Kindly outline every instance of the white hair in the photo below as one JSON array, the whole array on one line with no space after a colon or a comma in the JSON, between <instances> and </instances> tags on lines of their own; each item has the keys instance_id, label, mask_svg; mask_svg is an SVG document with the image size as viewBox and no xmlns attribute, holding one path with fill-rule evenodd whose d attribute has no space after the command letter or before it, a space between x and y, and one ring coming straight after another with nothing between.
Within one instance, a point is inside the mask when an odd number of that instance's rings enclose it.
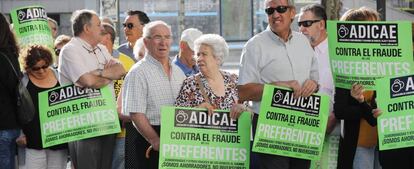
<instances>
[{"instance_id":1,"label":"white hair","mask_svg":"<svg viewBox=\"0 0 414 169\"><path fill-rule=\"evenodd\" d=\"M225 59L229 54L229 48L224 38L219 35L215 34L205 34L196 39L196 40L194 43L195 53L198 53L199 50L201 45L206 45L210 46L213 50L213 56L217 59L219 60L219 64L222 65L224 61L224 57Z\"/></svg>"},{"instance_id":2,"label":"white hair","mask_svg":"<svg viewBox=\"0 0 414 169\"><path fill-rule=\"evenodd\" d=\"M138 60L139 60L139 54L140 50L144 47L143 37L140 38L136 41L134 46L133 49L133 54L135 59Z\"/></svg>"},{"instance_id":3,"label":"white hair","mask_svg":"<svg viewBox=\"0 0 414 169\"><path fill-rule=\"evenodd\" d=\"M287 0L289 6L291 6L295 8L295 5L294 0ZM265 0L264 3L265 8L270 1L275 1L273 0Z\"/></svg>"},{"instance_id":4,"label":"white hair","mask_svg":"<svg viewBox=\"0 0 414 169\"><path fill-rule=\"evenodd\" d=\"M148 23L147 25L146 23L143 29L143 37L145 38L149 38L151 37L152 29L157 26L162 25L166 26L168 28L170 32L172 32L171 30L171 26L169 25L165 22L160 20L156 20L158 21L153 21Z\"/></svg>"}]
</instances>

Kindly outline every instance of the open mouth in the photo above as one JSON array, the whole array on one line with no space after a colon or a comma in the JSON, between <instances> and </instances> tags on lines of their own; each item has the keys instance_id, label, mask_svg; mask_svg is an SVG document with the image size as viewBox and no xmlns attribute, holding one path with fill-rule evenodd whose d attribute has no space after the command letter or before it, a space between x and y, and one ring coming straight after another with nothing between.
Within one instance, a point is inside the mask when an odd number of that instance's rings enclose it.
<instances>
[{"instance_id":1,"label":"open mouth","mask_svg":"<svg viewBox=\"0 0 414 169\"><path fill-rule=\"evenodd\" d=\"M202 62L197 62L197 64L199 67L204 66L206 65Z\"/></svg>"}]
</instances>

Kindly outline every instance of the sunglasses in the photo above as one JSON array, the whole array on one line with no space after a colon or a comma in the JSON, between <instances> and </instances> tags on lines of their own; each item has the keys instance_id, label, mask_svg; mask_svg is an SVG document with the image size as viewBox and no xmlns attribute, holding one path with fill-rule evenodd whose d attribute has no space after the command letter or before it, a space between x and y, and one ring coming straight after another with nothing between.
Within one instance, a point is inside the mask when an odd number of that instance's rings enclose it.
<instances>
[{"instance_id":1,"label":"sunglasses","mask_svg":"<svg viewBox=\"0 0 414 169\"><path fill-rule=\"evenodd\" d=\"M267 15L271 15L276 11L280 14L282 14L286 12L290 7L288 6L279 6L275 8L270 7L265 9L265 11Z\"/></svg>"},{"instance_id":2,"label":"sunglasses","mask_svg":"<svg viewBox=\"0 0 414 169\"><path fill-rule=\"evenodd\" d=\"M41 67L32 67L31 70L34 71L39 71L41 69L46 69L50 66L47 65L45 65Z\"/></svg>"},{"instance_id":3,"label":"sunglasses","mask_svg":"<svg viewBox=\"0 0 414 169\"><path fill-rule=\"evenodd\" d=\"M124 23L122 24L124 28L127 27L128 29L132 29L134 26L134 24L132 23Z\"/></svg>"},{"instance_id":4,"label":"sunglasses","mask_svg":"<svg viewBox=\"0 0 414 169\"><path fill-rule=\"evenodd\" d=\"M61 49L57 49L56 47L55 52L56 56L59 56Z\"/></svg>"},{"instance_id":5,"label":"sunglasses","mask_svg":"<svg viewBox=\"0 0 414 169\"><path fill-rule=\"evenodd\" d=\"M321 21L319 20L306 20L308 21L304 21L298 22L298 26L301 27L301 26L305 27L309 27L313 25L312 24Z\"/></svg>"}]
</instances>

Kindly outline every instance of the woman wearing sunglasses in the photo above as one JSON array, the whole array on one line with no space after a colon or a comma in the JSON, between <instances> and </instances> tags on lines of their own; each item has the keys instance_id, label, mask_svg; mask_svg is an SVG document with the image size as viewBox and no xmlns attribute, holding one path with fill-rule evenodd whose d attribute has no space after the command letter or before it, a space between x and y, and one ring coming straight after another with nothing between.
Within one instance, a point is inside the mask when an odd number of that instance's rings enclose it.
<instances>
[{"instance_id":1,"label":"woman wearing sunglasses","mask_svg":"<svg viewBox=\"0 0 414 169\"><path fill-rule=\"evenodd\" d=\"M53 66L56 70L58 65L60 52L64 45L66 45L71 39L71 37L67 35L60 35L55 39L54 44L54 52L56 57L55 61L53 65Z\"/></svg>"},{"instance_id":2,"label":"woman wearing sunglasses","mask_svg":"<svg viewBox=\"0 0 414 169\"><path fill-rule=\"evenodd\" d=\"M45 148L42 147L39 113L47 113L45 112L39 112L39 101L48 101L46 100L38 100L38 94L43 91L59 86L59 84L56 71L51 68L53 61L51 52L46 47L38 45L34 45L29 47L22 56L21 61L25 72L22 81L26 86L30 94L37 111L32 121L22 127L23 129L23 134L17 139L17 143L22 146L26 146L26 154L25 159L26 167L32 169L65 169L67 160L67 144L63 144Z\"/></svg>"}]
</instances>

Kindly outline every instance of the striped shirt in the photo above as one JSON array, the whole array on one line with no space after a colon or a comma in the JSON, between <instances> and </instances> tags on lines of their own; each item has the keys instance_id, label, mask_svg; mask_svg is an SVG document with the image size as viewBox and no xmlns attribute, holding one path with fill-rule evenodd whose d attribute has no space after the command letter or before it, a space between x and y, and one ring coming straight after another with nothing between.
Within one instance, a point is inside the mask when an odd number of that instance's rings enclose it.
<instances>
[{"instance_id":1,"label":"striped shirt","mask_svg":"<svg viewBox=\"0 0 414 169\"><path fill-rule=\"evenodd\" d=\"M160 125L160 113L161 107L166 105L173 106L177 97L183 81L186 77L181 70L181 69L174 64L171 64L171 60L168 61L171 67L171 76L169 79L163 68L161 63L148 54L143 59L134 65L126 76L124 81L124 85L122 91L122 102L123 112L127 114L134 113L144 113L152 125Z\"/></svg>"}]
</instances>

